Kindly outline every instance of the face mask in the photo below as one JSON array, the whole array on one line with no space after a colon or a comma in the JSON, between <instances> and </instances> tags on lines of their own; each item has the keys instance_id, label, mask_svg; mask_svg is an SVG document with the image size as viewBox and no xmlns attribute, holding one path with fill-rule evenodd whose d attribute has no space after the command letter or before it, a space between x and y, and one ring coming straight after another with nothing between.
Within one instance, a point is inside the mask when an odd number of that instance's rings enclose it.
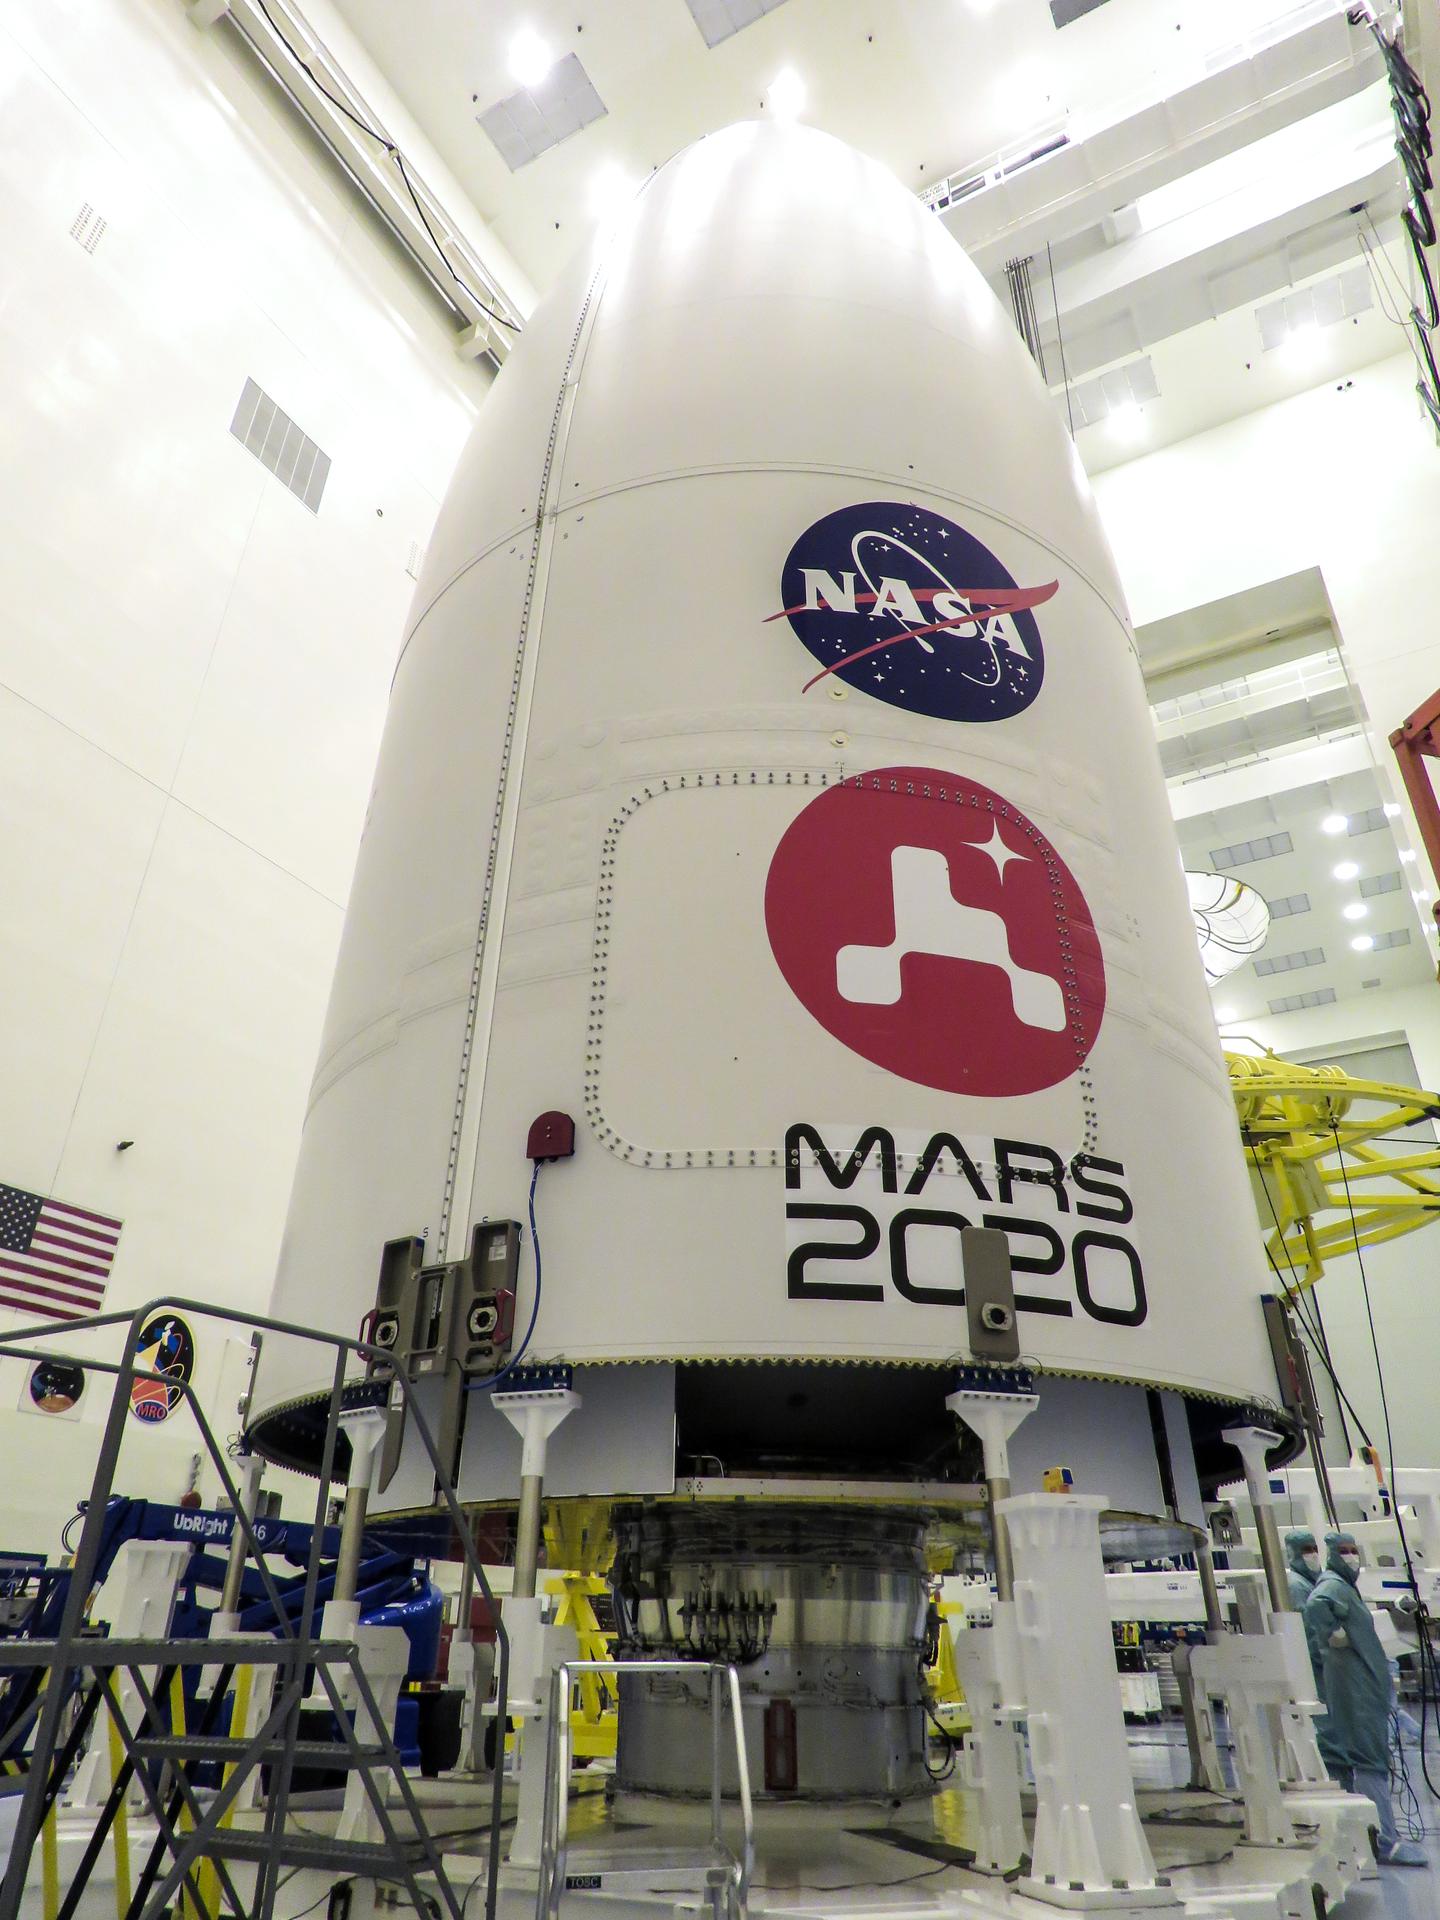
<instances>
[{"instance_id":1,"label":"face mask","mask_svg":"<svg viewBox=\"0 0 1440 1920\"><path fill-rule=\"evenodd\" d=\"M1306 1551L1301 1554L1302 1562L1308 1571L1317 1572L1320 1566L1320 1556L1318 1551Z\"/></svg>"},{"instance_id":2,"label":"face mask","mask_svg":"<svg viewBox=\"0 0 1440 1920\"><path fill-rule=\"evenodd\" d=\"M1358 1554L1342 1552L1340 1557L1347 1567L1353 1570L1358 1570L1361 1563Z\"/></svg>"}]
</instances>

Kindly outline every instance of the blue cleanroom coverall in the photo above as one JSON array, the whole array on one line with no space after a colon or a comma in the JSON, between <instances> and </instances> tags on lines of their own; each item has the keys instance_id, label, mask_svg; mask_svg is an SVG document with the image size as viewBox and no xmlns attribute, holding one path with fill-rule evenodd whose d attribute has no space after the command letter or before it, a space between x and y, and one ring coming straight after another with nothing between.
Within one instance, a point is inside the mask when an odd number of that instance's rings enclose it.
<instances>
[{"instance_id":1,"label":"blue cleanroom coverall","mask_svg":"<svg viewBox=\"0 0 1440 1920\"><path fill-rule=\"evenodd\" d=\"M1323 1650L1323 1696L1327 1709L1322 1751L1332 1775L1347 1789L1370 1797L1379 1815L1378 1856L1383 1864L1424 1865L1427 1860L1418 1845L1399 1839L1389 1788L1389 1721L1391 1690L1389 1666L1369 1610L1358 1591L1359 1564L1357 1543L1349 1533L1328 1533L1326 1568L1305 1603L1304 1616L1308 1634Z\"/></svg>"}]
</instances>

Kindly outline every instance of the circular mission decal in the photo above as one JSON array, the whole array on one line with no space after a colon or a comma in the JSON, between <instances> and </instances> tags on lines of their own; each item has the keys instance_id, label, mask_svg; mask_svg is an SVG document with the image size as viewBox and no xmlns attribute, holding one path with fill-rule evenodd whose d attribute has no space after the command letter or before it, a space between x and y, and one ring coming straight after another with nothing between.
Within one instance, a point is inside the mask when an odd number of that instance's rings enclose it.
<instances>
[{"instance_id":1,"label":"circular mission decal","mask_svg":"<svg viewBox=\"0 0 1440 1920\"><path fill-rule=\"evenodd\" d=\"M1080 1068L1098 1036L1105 1005L1105 974L1095 923L1078 884L1048 839L1017 807L975 782L931 768L901 766L865 773L812 799L788 828L772 856L765 892L765 925L774 957L791 990L817 1022L851 1051L905 1079L956 1094L996 1097L1023 1095L1057 1084Z\"/></svg>"},{"instance_id":2,"label":"circular mission decal","mask_svg":"<svg viewBox=\"0 0 1440 1920\"><path fill-rule=\"evenodd\" d=\"M982 542L956 523L917 505L878 500L840 509L814 522L794 543L782 569L780 613L819 666L805 690L836 676L848 686L912 713L963 723L1013 718L1035 701L1045 676L1044 648L1034 610L1055 595L1059 582L1021 586Z\"/></svg>"}]
</instances>

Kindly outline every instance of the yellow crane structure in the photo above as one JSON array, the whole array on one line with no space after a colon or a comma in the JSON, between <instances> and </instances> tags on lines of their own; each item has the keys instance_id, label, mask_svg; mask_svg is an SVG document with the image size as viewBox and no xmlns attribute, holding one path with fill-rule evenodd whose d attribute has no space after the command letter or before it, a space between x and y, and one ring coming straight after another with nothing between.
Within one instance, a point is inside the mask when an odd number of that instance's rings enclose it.
<instances>
[{"instance_id":1,"label":"yellow crane structure","mask_svg":"<svg viewBox=\"0 0 1440 1920\"><path fill-rule=\"evenodd\" d=\"M1411 1087L1364 1080L1329 1065L1301 1066L1269 1053L1225 1055L1243 1143L1271 1263L1290 1285L1308 1289L1322 1276L1326 1259L1415 1231L1440 1216L1440 1143L1427 1134L1417 1136L1412 1150L1393 1151L1397 1134L1440 1116L1440 1095Z\"/></svg>"}]
</instances>

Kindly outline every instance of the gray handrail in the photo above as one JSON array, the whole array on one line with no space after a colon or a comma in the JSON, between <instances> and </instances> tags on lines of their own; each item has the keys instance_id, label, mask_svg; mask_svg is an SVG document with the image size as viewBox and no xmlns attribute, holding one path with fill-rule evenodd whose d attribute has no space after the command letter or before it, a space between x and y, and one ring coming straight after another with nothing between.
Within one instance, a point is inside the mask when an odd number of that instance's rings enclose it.
<instances>
[{"instance_id":1,"label":"gray handrail","mask_svg":"<svg viewBox=\"0 0 1440 1920\"><path fill-rule=\"evenodd\" d=\"M727 1864L733 1889L733 1914L745 1920L754 1865L754 1818L738 1671L733 1664L670 1660L625 1660L577 1660L558 1663L552 1673L548 1711L545 1780L536 1920L557 1920L565 1885L568 1848L568 1796L571 1768L570 1700L573 1675L580 1673L707 1673L712 1721L711 1853ZM737 1855L724 1843L723 1818L721 1712L727 1692L732 1719L742 1825L741 1849Z\"/></svg>"},{"instance_id":2,"label":"gray handrail","mask_svg":"<svg viewBox=\"0 0 1440 1920\"><path fill-rule=\"evenodd\" d=\"M316 1510L300 1619L283 1634L294 1650L296 1670L304 1669L314 1640L314 1616L321 1544L348 1358L382 1364L424 1448L465 1559L489 1606L497 1637L497 1720L504 1727L508 1690L510 1637L495 1605L486 1570L411 1381L387 1351L348 1336L177 1295L165 1295L130 1309L9 1330L0 1346L0 1357L56 1358L52 1340L109 1328L128 1328L119 1361L76 1357L79 1366L114 1377L114 1386L58 1632L54 1665L62 1673L84 1664L80 1627L99 1556L106 1512L127 1421L131 1384L137 1378L163 1378L136 1364L135 1346L141 1329L157 1312L168 1310L291 1337L335 1350L335 1369L329 1392L324 1447L317 1480ZM0 1883L0 1920L18 1920L29 1860L40 1834L51 1758L56 1750L66 1696L63 1684L46 1688L32 1738L31 1757L9 1860ZM284 1621L260 1543L192 1383L167 1380L189 1407L280 1620ZM503 1768L498 1762L492 1780L485 1904L486 1920L497 1920ZM285 1824L291 1762L287 1759L266 1809L266 1834L276 1840ZM276 1888L273 1862L262 1862L254 1910L263 1920L272 1913Z\"/></svg>"}]
</instances>

